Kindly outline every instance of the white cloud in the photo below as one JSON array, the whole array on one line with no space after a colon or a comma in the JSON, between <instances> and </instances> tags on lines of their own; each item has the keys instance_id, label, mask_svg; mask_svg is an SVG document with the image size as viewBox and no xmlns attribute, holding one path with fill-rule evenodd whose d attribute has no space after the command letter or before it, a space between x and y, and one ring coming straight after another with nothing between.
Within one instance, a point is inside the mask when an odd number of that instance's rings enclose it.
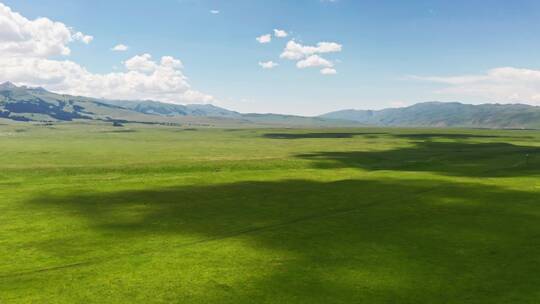
<instances>
[{"instance_id":1,"label":"white cloud","mask_svg":"<svg viewBox=\"0 0 540 304\"><path fill-rule=\"evenodd\" d=\"M129 47L123 44L118 44L112 48L111 49L112 51L123 52L128 50L129 48Z\"/></svg>"},{"instance_id":2,"label":"white cloud","mask_svg":"<svg viewBox=\"0 0 540 304\"><path fill-rule=\"evenodd\" d=\"M210 10L210 13L213 14L218 14L221 12L218 10Z\"/></svg>"},{"instance_id":3,"label":"white cloud","mask_svg":"<svg viewBox=\"0 0 540 304\"><path fill-rule=\"evenodd\" d=\"M151 55L146 53L147 54L137 55L129 59L124 62L125 67L130 71L135 71L145 73L150 73L154 72L157 68L158 66L155 62L151 60Z\"/></svg>"},{"instance_id":4,"label":"white cloud","mask_svg":"<svg viewBox=\"0 0 540 304\"><path fill-rule=\"evenodd\" d=\"M278 38L284 38L288 36L288 33L286 31L278 29L274 29L274 36Z\"/></svg>"},{"instance_id":5,"label":"white cloud","mask_svg":"<svg viewBox=\"0 0 540 304\"><path fill-rule=\"evenodd\" d=\"M0 3L0 82L11 81L20 85L41 86L56 92L77 95L99 97L115 99L150 99L176 103L211 103L216 101L212 96L193 90L189 84L182 70L183 66L181 61L171 56L163 56L158 62L153 60L150 54L137 55L124 62L125 71L106 73L92 73L82 66L70 60L50 59L52 57L69 55L70 51L68 44L74 41L89 43L93 37L74 31L62 23L52 21L46 18L39 18L31 21L17 13L12 12L10 8Z\"/></svg>"},{"instance_id":6,"label":"white cloud","mask_svg":"<svg viewBox=\"0 0 540 304\"><path fill-rule=\"evenodd\" d=\"M337 71L333 68L324 68L320 70L320 73L324 75L333 75L337 74Z\"/></svg>"},{"instance_id":7,"label":"white cloud","mask_svg":"<svg viewBox=\"0 0 540 304\"><path fill-rule=\"evenodd\" d=\"M72 36L74 40L82 41L83 43L88 44L93 40L93 36L83 34L82 32L77 32Z\"/></svg>"},{"instance_id":8,"label":"white cloud","mask_svg":"<svg viewBox=\"0 0 540 304\"><path fill-rule=\"evenodd\" d=\"M171 56L163 56L160 61L162 66L178 69L179 69L183 68L183 64L180 60L175 58Z\"/></svg>"},{"instance_id":9,"label":"white cloud","mask_svg":"<svg viewBox=\"0 0 540 304\"><path fill-rule=\"evenodd\" d=\"M415 76L410 77L413 79L436 83L446 86L439 90L438 93L460 97L469 97L480 98L485 100L505 102L524 102L532 104L540 105L540 70L527 69L510 67L501 67L488 70L486 73L477 75L465 75L444 77L438 76L431 76L427 77Z\"/></svg>"},{"instance_id":10,"label":"white cloud","mask_svg":"<svg viewBox=\"0 0 540 304\"><path fill-rule=\"evenodd\" d=\"M334 42L319 42L317 45L317 53L324 53L341 52L342 50L342 45Z\"/></svg>"},{"instance_id":11,"label":"white cloud","mask_svg":"<svg viewBox=\"0 0 540 304\"><path fill-rule=\"evenodd\" d=\"M323 58L318 55L312 55L308 57L307 58L297 62L296 66L301 69L305 68L314 67L326 67L328 68L333 67L333 64L329 61Z\"/></svg>"},{"instance_id":12,"label":"white cloud","mask_svg":"<svg viewBox=\"0 0 540 304\"><path fill-rule=\"evenodd\" d=\"M86 44L90 43L94 37L78 32L74 32L71 28L60 22L54 22L47 18L38 18L34 20L30 20L15 12L0 2L0 54L3 56L21 56L44 57L59 55L69 55L71 51L67 46L72 41L80 41Z\"/></svg>"},{"instance_id":13,"label":"white cloud","mask_svg":"<svg viewBox=\"0 0 540 304\"><path fill-rule=\"evenodd\" d=\"M303 45L291 39L286 45L279 58L297 61L296 66L301 69L312 67L323 67L320 74L327 75L337 74L337 71L333 68L334 64L330 61L320 56L319 54L342 52L342 45L334 42L320 42L315 46L309 46Z\"/></svg>"},{"instance_id":14,"label":"white cloud","mask_svg":"<svg viewBox=\"0 0 540 304\"><path fill-rule=\"evenodd\" d=\"M272 69L277 66L278 66L278 64L272 61L269 61L265 62L259 62L259 66L260 66L264 69Z\"/></svg>"},{"instance_id":15,"label":"white cloud","mask_svg":"<svg viewBox=\"0 0 540 304\"><path fill-rule=\"evenodd\" d=\"M77 63L66 60L52 60L40 58L28 58L24 57L10 58L0 58L0 81L12 81L19 84L34 86L42 86L53 91L69 94L117 99L150 99L174 103L197 102L210 103L216 100L211 96L192 90L181 70L181 62L177 59L167 56L162 57L159 63L152 60L148 53L131 58L124 63L128 71L102 74L95 74L88 71Z\"/></svg>"},{"instance_id":16,"label":"white cloud","mask_svg":"<svg viewBox=\"0 0 540 304\"><path fill-rule=\"evenodd\" d=\"M299 60L308 56L315 54L329 53L338 52L342 52L342 45L334 42L320 42L315 46L305 46L292 40L290 40L287 44L280 57L285 59L294 60Z\"/></svg>"},{"instance_id":17,"label":"white cloud","mask_svg":"<svg viewBox=\"0 0 540 304\"><path fill-rule=\"evenodd\" d=\"M256 38L257 41L262 44L269 43L271 42L272 38L271 34L264 34L266 35L262 35Z\"/></svg>"}]
</instances>

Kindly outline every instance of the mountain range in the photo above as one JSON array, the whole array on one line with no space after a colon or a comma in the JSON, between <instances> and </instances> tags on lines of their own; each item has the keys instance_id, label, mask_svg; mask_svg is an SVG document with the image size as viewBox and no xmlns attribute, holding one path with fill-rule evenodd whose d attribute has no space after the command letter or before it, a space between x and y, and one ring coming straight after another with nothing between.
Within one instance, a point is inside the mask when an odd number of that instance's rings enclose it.
<instances>
[{"instance_id":1,"label":"mountain range","mask_svg":"<svg viewBox=\"0 0 540 304\"><path fill-rule=\"evenodd\" d=\"M101 121L119 124L124 123L135 123L200 126L236 126L249 125L272 126L334 126L353 125L358 123L317 117L308 117L274 114L243 114L209 104L180 105L147 100L143 101L112 100L53 93L42 88L35 88L23 86L17 86L10 82L0 83L0 119L6 119L16 121L58 122L67 121Z\"/></svg>"},{"instance_id":2,"label":"mountain range","mask_svg":"<svg viewBox=\"0 0 540 304\"><path fill-rule=\"evenodd\" d=\"M540 128L540 107L522 104L488 104L474 105L455 102L423 102L408 107L398 108L392 108L375 111L371 110L344 110L328 113L320 116L329 119L334 119L352 121L367 125L384 126L405 126L428 127L459 127L482 128L531 128L535 129Z\"/></svg>"},{"instance_id":3,"label":"mountain range","mask_svg":"<svg viewBox=\"0 0 540 304\"><path fill-rule=\"evenodd\" d=\"M152 124L162 124L214 126L240 126L238 125L331 127L346 126L398 126L421 127L459 127L492 128L540 128L540 107L520 104L490 104L474 105L458 103L426 102L403 108L392 108L380 110L345 110L328 113L317 117L308 117L292 115L241 113L208 104L179 105L154 101L135 101L102 99L53 93L42 88L19 86L7 82L0 85L0 119L19 121L57 122L68 121L103 121L117 124L133 122Z\"/></svg>"}]
</instances>

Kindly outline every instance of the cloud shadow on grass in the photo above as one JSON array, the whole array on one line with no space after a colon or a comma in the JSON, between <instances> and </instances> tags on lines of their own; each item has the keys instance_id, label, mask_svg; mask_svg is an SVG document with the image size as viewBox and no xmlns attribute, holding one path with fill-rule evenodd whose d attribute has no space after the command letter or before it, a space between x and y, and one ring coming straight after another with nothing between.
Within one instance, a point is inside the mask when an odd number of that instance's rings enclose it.
<instances>
[{"instance_id":1,"label":"cloud shadow on grass","mask_svg":"<svg viewBox=\"0 0 540 304\"><path fill-rule=\"evenodd\" d=\"M356 136L365 136L384 135L388 133L382 132L324 132L316 133L310 132L312 133L269 133L263 134L263 137L271 139L329 139L336 138L334 139L345 138L352 138Z\"/></svg>"},{"instance_id":2,"label":"cloud shadow on grass","mask_svg":"<svg viewBox=\"0 0 540 304\"><path fill-rule=\"evenodd\" d=\"M360 168L368 170L384 170L418 172L435 172L443 175L473 177L491 177L540 175L540 147L521 146L505 143L477 143L420 141L412 144L414 146L382 151L353 151L321 152L295 155L299 158L313 160L317 168L333 169L338 168Z\"/></svg>"},{"instance_id":3,"label":"cloud shadow on grass","mask_svg":"<svg viewBox=\"0 0 540 304\"><path fill-rule=\"evenodd\" d=\"M358 136L377 136L377 135L414 140L450 139L456 140L459 139L477 139L500 138L533 138L529 136L516 136L490 135L467 133L401 133L379 132L289 132L285 133L266 133L262 135L264 138L275 139L328 139L333 138L337 139L344 138L352 138Z\"/></svg>"},{"instance_id":4,"label":"cloud shadow on grass","mask_svg":"<svg viewBox=\"0 0 540 304\"><path fill-rule=\"evenodd\" d=\"M538 300L537 287L540 283L540 248L537 244L540 228L538 194L483 185L422 180L381 179L377 180L346 180L331 182L318 182L306 180L287 180L271 182L244 182L203 186L184 186L146 190L134 190L105 193L82 193L65 196L44 195L26 203L33 207L50 206L68 211L88 222L90 228L120 240L115 244L102 244L111 247L110 252L125 252L118 258L123 259L157 250L153 247L126 254L133 243L178 235L197 235L200 241L188 243L169 243L169 247L196 246L242 239L255 248L290 253L291 258L283 256L278 267L263 259L257 262L272 270L257 282L228 286L229 291L223 291L221 303L286 302L322 303L371 302L431 303L442 300L453 303L488 303L510 301L526 302ZM235 260L235 256L222 256L218 249L208 255L228 261L228 265L250 265L244 260ZM215 276L214 281L220 282L221 278ZM180 253L175 259L184 259Z\"/></svg>"}]
</instances>

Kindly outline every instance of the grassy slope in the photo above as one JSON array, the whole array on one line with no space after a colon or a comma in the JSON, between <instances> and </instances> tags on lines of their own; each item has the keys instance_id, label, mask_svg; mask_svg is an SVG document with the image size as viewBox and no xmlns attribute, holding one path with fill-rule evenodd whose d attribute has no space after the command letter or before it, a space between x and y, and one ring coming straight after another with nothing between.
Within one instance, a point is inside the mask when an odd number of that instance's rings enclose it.
<instances>
[{"instance_id":1,"label":"grassy slope","mask_svg":"<svg viewBox=\"0 0 540 304\"><path fill-rule=\"evenodd\" d=\"M102 125L58 125L54 131L44 127L15 124L0 127L0 303L416 303L538 303L540 299L540 233L540 132L526 131L418 130L393 129L315 130L204 130L188 131L170 127L127 126L127 131Z\"/></svg>"}]
</instances>

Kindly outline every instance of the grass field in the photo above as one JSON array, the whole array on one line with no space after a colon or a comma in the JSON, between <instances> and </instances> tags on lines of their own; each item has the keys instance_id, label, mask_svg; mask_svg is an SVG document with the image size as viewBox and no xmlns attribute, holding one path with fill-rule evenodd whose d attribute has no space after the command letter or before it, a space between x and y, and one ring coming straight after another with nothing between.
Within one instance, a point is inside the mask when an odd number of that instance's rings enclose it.
<instances>
[{"instance_id":1,"label":"grass field","mask_svg":"<svg viewBox=\"0 0 540 304\"><path fill-rule=\"evenodd\" d=\"M367 129L303 130L281 129L207 129L189 130L171 127L83 125L69 124L49 127L20 124L0 126L0 303L417 303L540 303L540 131L514 131L422 129Z\"/></svg>"}]
</instances>

